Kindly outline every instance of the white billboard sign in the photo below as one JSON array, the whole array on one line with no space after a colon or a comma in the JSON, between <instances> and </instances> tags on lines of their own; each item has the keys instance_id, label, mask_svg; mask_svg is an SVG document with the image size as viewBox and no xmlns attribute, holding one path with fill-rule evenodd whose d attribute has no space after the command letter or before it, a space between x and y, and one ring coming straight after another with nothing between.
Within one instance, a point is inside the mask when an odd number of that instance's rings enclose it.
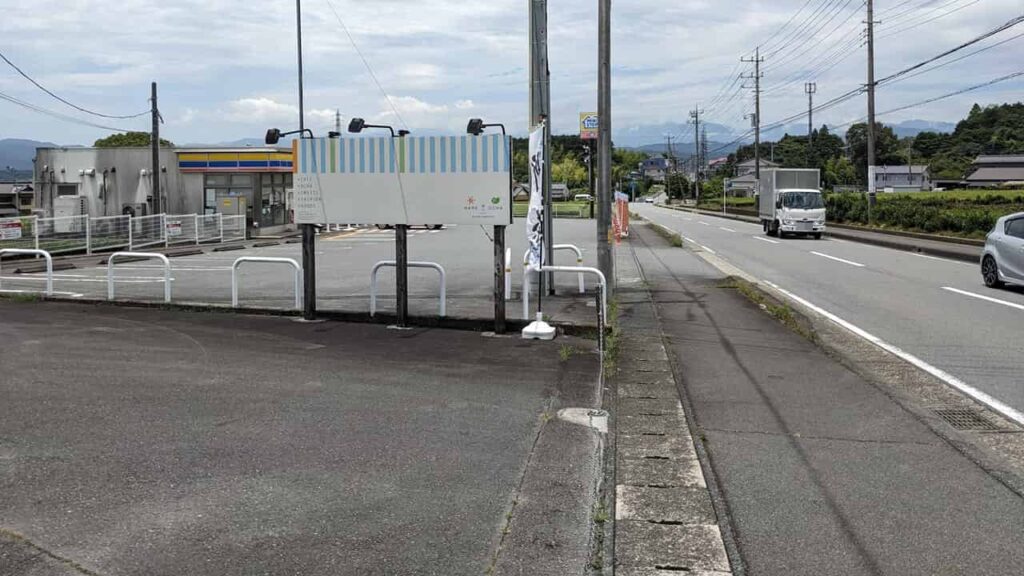
<instances>
[{"instance_id":1,"label":"white billboard sign","mask_svg":"<svg viewBox=\"0 0 1024 576\"><path fill-rule=\"evenodd\" d=\"M501 135L462 136L302 139L293 142L294 161L295 222L301 224L320 224L330 222L353 222L375 224L463 224L508 225L512 223L511 170L511 139Z\"/></svg>"}]
</instances>

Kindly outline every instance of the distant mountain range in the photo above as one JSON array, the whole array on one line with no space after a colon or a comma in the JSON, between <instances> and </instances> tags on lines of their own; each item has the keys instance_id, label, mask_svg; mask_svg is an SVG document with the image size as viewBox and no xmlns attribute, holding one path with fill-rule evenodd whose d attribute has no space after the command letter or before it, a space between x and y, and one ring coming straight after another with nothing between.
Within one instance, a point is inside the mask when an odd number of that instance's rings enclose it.
<instances>
[{"instance_id":1,"label":"distant mountain range","mask_svg":"<svg viewBox=\"0 0 1024 576\"><path fill-rule=\"evenodd\" d=\"M6 177L7 166L19 171L32 171L36 148L41 147L53 147L57 144L24 139L0 139L0 175Z\"/></svg>"}]
</instances>

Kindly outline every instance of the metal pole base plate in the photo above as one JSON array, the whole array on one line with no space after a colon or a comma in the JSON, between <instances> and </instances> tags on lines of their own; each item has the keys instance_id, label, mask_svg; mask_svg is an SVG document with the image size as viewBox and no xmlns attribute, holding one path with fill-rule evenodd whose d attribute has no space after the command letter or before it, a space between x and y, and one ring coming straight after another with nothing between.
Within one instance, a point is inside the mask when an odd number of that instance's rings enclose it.
<instances>
[{"instance_id":1,"label":"metal pole base plate","mask_svg":"<svg viewBox=\"0 0 1024 576\"><path fill-rule=\"evenodd\" d=\"M554 340L556 335L556 329L545 322L541 313L537 313L536 320L522 330L522 339L544 340L547 341Z\"/></svg>"}]
</instances>

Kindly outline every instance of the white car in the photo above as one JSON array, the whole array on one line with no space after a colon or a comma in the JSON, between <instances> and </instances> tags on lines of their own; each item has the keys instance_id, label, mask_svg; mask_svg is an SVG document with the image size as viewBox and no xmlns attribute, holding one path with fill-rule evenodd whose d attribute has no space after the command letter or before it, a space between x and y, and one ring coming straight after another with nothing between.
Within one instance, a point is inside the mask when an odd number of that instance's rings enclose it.
<instances>
[{"instance_id":1,"label":"white car","mask_svg":"<svg viewBox=\"0 0 1024 576\"><path fill-rule=\"evenodd\" d=\"M993 230L987 235L985 247L981 260L981 271L985 285L991 288L998 288L1003 286L1006 282L1024 285L1024 212L1002 217L998 220Z\"/></svg>"},{"instance_id":2,"label":"white car","mask_svg":"<svg viewBox=\"0 0 1024 576\"><path fill-rule=\"evenodd\" d=\"M574 196L574 201L578 201L589 202L594 200L594 197L588 194L579 194Z\"/></svg>"}]
</instances>

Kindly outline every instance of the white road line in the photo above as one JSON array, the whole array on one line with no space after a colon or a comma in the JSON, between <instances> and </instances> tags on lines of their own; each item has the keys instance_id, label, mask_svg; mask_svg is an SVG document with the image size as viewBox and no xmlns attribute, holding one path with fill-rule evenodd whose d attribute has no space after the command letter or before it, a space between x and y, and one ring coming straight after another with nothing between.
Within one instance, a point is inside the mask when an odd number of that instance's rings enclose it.
<instances>
[{"instance_id":1,"label":"white road line","mask_svg":"<svg viewBox=\"0 0 1024 576\"><path fill-rule=\"evenodd\" d=\"M763 236L751 236L756 240L773 244L779 244L779 242L777 241L762 237Z\"/></svg>"},{"instance_id":2,"label":"white road line","mask_svg":"<svg viewBox=\"0 0 1024 576\"><path fill-rule=\"evenodd\" d=\"M700 245L702 249L712 254L717 254L715 251L708 247L703 245Z\"/></svg>"},{"instance_id":3,"label":"white road line","mask_svg":"<svg viewBox=\"0 0 1024 576\"><path fill-rule=\"evenodd\" d=\"M697 244L698 243L694 240L688 237L683 236L683 239L693 244Z\"/></svg>"},{"instance_id":4,"label":"white road line","mask_svg":"<svg viewBox=\"0 0 1024 576\"><path fill-rule=\"evenodd\" d=\"M719 229L724 231L731 232L736 232L736 230L730 228L724 227L719 227Z\"/></svg>"},{"instance_id":5,"label":"white road line","mask_svg":"<svg viewBox=\"0 0 1024 576\"><path fill-rule=\"evenodd\" d=\"M907 252L910 254L918 257L950 264L958 264L972 267L976 267L978 265L973 263L956 260L928 255L914 252Z\"/></svg>"},{"instance_id":6,"label":"white road line","mask_svg":"<svg viewBox=\"0 0 1024 576\"><path fill-rule=\"evenodd\" d=\"M815 255L836 261L857 267L865 267L865 265L863 264L840 258L814 251L810 252Z\"/></svg>"},{"instance_id":7,"label":"white road line","mask_svg":"<svg viewBox=\"0 0 1024 576\"><path fill-rule=\"evenodd\" d=\"M702 221L698 221L699 224L706 226L710 226L710 224L706 222Z\"/></svg>"},{"instance_id":8,"label":"white road line","mask_svg":"<svg viewBox=\"0 0 1024 576\"><path fill-rule=\"evenodd\" d=\"M25 290L7 289L0 289L0 293L17 294L37 294L41 296L44 295L44 292ZM71 292L64 292L54 291L51 295L58 295L67 296L73 298L80 298L84 297L84 294Z\"/></svg>"},{"instance_id":9,"label":"white road line","mask_svg":"<svg viewBox=\"0 0 1024 576\"><path fill-rule=\"evenodd\" d=\"M943 290L986 301L1006 306L1020 310L1024 310L1024 305L998 299L950 287L943 287Z\"/></svg>"},{"instance_id":10,"label":"white road line","mask_svg":"<svg viewBox=\"0 0 1024 576\"><path fill-rule=\"evenodd\" d=\"M936 377L1020 425L1024 425L1024 414L983 392L969 385L958 378L873 335L845 320L770 282L765 283L793 300L882 349L906 361Z\"/></svg>"}]
</instances>

